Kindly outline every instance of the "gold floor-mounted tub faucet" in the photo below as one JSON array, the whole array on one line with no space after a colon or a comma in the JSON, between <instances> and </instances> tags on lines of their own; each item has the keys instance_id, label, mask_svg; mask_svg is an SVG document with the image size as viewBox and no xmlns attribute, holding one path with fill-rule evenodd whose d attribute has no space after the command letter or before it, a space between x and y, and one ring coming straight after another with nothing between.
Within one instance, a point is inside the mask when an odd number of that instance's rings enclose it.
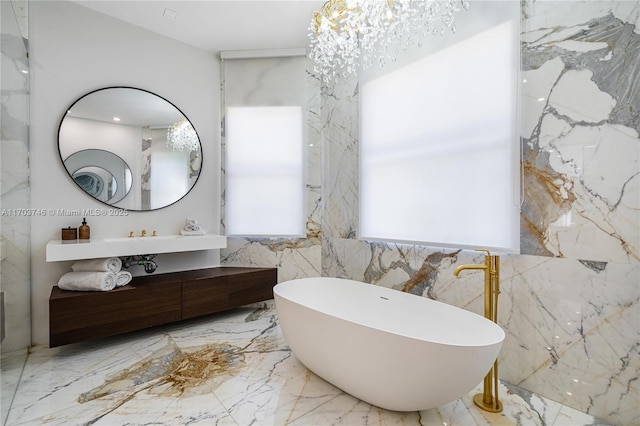
<instances>
[{"instance_id":1,"label":"gold floor-mounted tub faucet","mask_svg":"<svg viewBox=\"0 0 640 426\"><path fill-rule=\"evenodd\" d=\"M487 250L481 249L476 251L480 251L486 253L484 265L478 264L462 265L457 267L454 272L454 276L458 276L461 271L466 270L484 270L485 281L484 296L484 317L496 323L498 318L497 312L498 304L498 297L500 292L499 277L500 261L499 256L493 255ZM503 408L502 404L498 397L498 360L496 359L492 368L484 379L484 388L482 394L476 394L473 399L475 404L483 410L491 412L501 412Z\"/></svg>"}]
</instances>

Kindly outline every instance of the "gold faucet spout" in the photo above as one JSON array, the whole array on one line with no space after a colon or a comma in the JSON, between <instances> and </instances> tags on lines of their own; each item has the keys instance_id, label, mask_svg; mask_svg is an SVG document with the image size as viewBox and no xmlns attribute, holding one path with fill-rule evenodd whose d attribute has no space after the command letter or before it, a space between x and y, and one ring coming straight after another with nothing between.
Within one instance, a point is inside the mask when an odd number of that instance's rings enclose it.
<instances>
[{"instance_id":1,"label":"gold faucet spout","mask_svg":"<svg viewBox=\"0 0 640 426\"><path fill-rule=\"evenodd\" d=\"M466 270L485 270L487 269L487 265L475 264L468 264L466 265L461 265L456 268L453 274L457 277L461 271Z\"/></svg>"}]
</instances>

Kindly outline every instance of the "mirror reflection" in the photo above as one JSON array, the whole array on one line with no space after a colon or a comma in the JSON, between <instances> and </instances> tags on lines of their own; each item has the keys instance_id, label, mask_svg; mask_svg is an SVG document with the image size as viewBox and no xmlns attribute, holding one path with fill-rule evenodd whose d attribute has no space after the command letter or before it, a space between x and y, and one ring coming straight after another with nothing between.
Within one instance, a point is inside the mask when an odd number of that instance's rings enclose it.
<instances>
[{"instance_id":1,"label":"mirror reflection","mask_svg":"<svg viewBox=\"0 0 640 426\"><path fill-rule=\"evenodd\" d=\"M187 194L195 184L200 174L202 153L200 140L193 126L178 108L163 98L145 90L127 87L111 87L91 92L77 100L68 109L60 124L58 135L58 144L60 156L69 175L82 190L94 198L111 206L125 209L142 211L158 209L175 203Z\"/></svg>"},{"instance_id":2,"label":"mirror reflection","mask_svg":"<svg viewBox=\"0 0 640 426\"><path fill-rule=\"evenodd\" d=\"M116 203L124 198L131 191L132 177L130 168L122 158L108 151L90 149L77 152L64 159L64 165L78 186L90 195L102 202Z\"/></svg>"}]
</instances>

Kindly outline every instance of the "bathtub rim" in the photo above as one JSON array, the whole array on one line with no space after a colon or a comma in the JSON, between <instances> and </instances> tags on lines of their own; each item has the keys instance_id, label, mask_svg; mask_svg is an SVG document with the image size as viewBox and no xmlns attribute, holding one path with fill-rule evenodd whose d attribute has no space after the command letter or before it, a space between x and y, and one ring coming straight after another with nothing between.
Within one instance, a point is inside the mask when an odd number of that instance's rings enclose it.
<instances>
[{"instance_id":1,"label":"bathtub rim","mask_svg":"<svg viewBox=\"0 0 640 426\"><path fill-rule=\"evenodd\" d=\"M503 344L506 337L506 332L500 325L474 312L446 303L440 301L390 288L355 280L335 277L305 277L284 281L274 286L273 291L277 309L277 298L283 299L298 306L317 312L321 314L339 318L339 319L359 326L371 328L381 332L399 336L421 342L428 342L441 345L453 347L486 347L498 344ZM284 296L280 290L291 284L290 283L298 281L309 281L318 280L337 280L348 281L362 285L368 285L375 286L376 290L389 293L396 292L408 296L422 298L425 302L419 303L435 304L455 312L461 311L469 318L479 319L487 324L487 326L497 330L500 336L482 343L464 343L441 341L440 339L424 338L396 330L382 328L346 317L345 315L335 315Z\"/></svg>"}]
</instances>

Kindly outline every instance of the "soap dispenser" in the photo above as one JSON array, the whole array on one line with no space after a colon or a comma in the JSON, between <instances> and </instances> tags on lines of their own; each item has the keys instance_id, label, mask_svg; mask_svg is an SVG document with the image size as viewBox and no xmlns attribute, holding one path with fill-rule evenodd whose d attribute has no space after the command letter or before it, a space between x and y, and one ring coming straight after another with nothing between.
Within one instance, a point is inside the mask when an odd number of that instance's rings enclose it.
<instances>
[{"instance_id":1,"label":"soap dispenser","mask_svg":"<svg viewBox=\"0 0 640 426\"><path fill-rule=\"evenodd\" d=\"M83 218L82 224L79 228L78 230L79 238L80 242L89 242L90 240L90 227L87 225L86 218Z\"/></svg>"}]
</instances>

